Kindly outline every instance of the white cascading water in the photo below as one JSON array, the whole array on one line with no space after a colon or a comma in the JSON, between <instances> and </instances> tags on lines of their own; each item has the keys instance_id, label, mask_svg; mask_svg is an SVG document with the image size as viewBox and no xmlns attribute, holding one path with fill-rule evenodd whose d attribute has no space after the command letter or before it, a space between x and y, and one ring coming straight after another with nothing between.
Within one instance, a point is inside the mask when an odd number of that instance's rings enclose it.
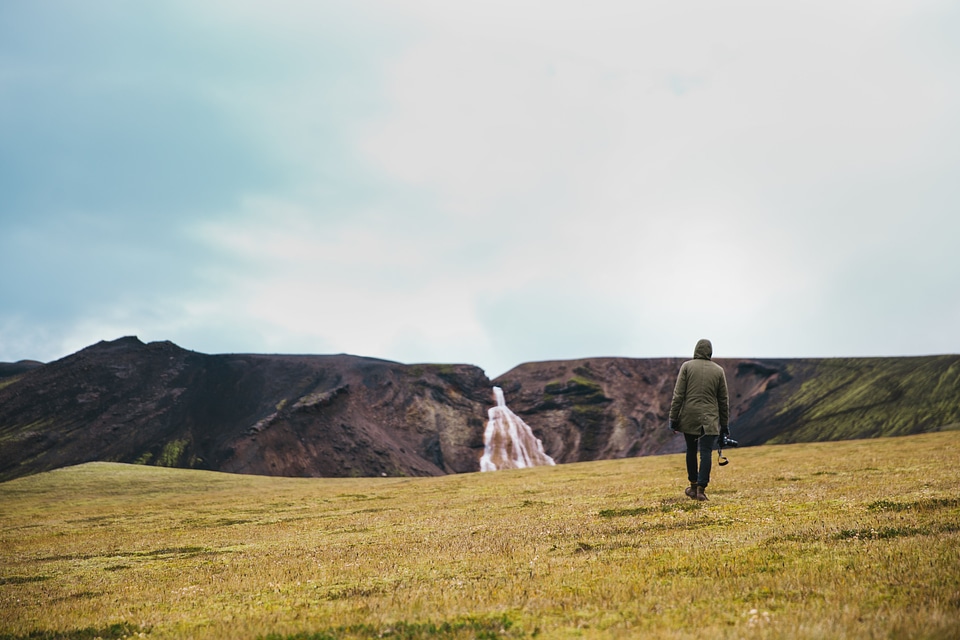
<instances>
[{"instance_id":1,"label":"white cascading water","mask_svg":"<svg viewBox=\"0 0 960 640\"><path fill-rule=\"evenodd\" d=\"M484 435L485 452L480 462L481 471L494 471L503 469L522 468L555 464L554 460L544 452L542 442L535 437L530 427L507 407L502 389L498 387L493 388L498 405L488 410L488 421Z\"/></svg>"}]
</instances>

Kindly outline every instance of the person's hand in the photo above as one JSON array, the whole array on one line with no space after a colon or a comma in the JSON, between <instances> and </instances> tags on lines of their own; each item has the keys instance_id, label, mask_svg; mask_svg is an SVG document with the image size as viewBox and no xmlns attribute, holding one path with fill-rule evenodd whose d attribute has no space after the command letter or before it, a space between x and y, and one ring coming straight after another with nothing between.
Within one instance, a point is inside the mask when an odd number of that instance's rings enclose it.
<instances>
[{"instance_id":1,"label":"person's hand","mask_svg":"<svg viewBox=\"0 0 960 640\"><path fill-rule=\"evenodd\" d=\"M677 424L674 420L670 419L669 422L669 427L672 431L676 432L680 431Z\"/></svg>"},{"instance_id":2,"label":"person's hand","mask_svg":"<svg viewBox=\"0 0 960 640\"><path fill-rule=\"evenodd\" d=\"M729 437L730 433L729 428L729 426L722 426L720 429L720 436L723 438Z\"/></svg>"}]
</instances>

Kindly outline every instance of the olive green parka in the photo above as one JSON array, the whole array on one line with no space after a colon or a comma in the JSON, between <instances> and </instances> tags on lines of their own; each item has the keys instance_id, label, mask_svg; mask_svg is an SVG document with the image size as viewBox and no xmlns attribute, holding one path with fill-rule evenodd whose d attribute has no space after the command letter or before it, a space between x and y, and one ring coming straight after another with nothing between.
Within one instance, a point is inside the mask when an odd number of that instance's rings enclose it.
<instances>
[{"instance_id":1,"label":"olive green parka","mask_svg":"<svg viewBox=\"0 0 960 640\"><path fill-rule=\"evenodd\" d=\"M728 426L729 410L728 391L724 371L719 365L711 361L712 353L712 345L709 340L700 339L695 347L694 359L684 362L680 370L675 387L669 417L675 428L684 433L696 435L704 434L717 435Z\"/></svg>"}]
</instances>

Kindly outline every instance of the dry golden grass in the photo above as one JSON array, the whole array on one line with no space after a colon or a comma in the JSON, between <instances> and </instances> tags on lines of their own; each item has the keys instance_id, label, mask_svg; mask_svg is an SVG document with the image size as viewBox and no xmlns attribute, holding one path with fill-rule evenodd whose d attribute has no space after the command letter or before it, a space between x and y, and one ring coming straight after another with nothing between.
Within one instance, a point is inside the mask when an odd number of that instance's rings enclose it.
<instances>
[{"instance_id":1,"label":"dry golden grass","mask_svg":"<svg viewBox=\"0 0 960 640\"><path fill-rule=\"evenodd\" d=\"M707 504L684 498L685 474L680 455L431 478L287 479L96 463L0 483L0 638L105 638L144 635L150 638L508 638L537 636L551 638L844 638L960 638L960 449L957 431L902 438L753 448L728 452L732 464L716 469Z\"/></svg>"}]
</instances>

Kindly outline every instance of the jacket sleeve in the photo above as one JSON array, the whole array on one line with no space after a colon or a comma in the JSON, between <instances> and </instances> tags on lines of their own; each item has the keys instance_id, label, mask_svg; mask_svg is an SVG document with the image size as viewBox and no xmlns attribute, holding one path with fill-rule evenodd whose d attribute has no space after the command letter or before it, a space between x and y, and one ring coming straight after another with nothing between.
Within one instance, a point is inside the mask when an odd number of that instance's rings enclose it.
<instances>
[{"instance_id":1,"label":"jacket sleeve","mask_svg":"<svg viewBox=\"0 0 960 640\"><path fill-rule=\"evenodd\" d=\"M685 363L681 368L676 382L670 410L669 419L676 423L679 421L680 413L684 403L687 389L687 368Z\"/></svg>"},{"instance_id":2,"label":"jacket sleeve","mask_svg":"<svg viewBox=\"0 0 960 640\"><path fill-rule=\"evenodd\" d=\"M718 395L717 399L719 412L719 425L722 429L728 427L729 411L729 398L727 385L725 375L721 368L721 374L719 382Z\"/></svg>"}]
</instances>

